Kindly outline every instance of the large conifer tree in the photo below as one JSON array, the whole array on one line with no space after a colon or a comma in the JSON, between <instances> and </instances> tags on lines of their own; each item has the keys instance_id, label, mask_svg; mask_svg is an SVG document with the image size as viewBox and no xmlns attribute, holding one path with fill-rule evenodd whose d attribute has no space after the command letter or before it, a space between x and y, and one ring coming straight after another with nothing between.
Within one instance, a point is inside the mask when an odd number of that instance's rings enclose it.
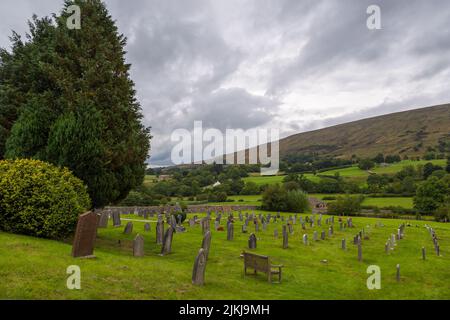
<instances>
[{"instance_id":1,"label":"large conifer tree","mask_svg":"<svg viewBox=\"0 0 450 320\"><path fill-rule=\"evenodd\" d=\"M0 125L7 134L5 153L6 158L32 157L70 168L80 178L87 184L94 206L99 207L116 202L126 197L131 189L141 184L144 176L151 138L148 128L143 127L141 109L135 97L134 85L129 76L130 65L125 62L125 37L119 33L115 24L101 0L66 1L62 14L53 17L54 21L34 19L30 26L29 40L23 44L19 37L13 38L13 49L11 54L2 52L0 70L0 104L11 111L3 112L10 121L3 120L0 111ZM81 30L67 28L66 21L70 14L65 9L73 3L81 7ZM13 71L20 67L25 74L18 75Z\"/></svg>"}]
</instances>

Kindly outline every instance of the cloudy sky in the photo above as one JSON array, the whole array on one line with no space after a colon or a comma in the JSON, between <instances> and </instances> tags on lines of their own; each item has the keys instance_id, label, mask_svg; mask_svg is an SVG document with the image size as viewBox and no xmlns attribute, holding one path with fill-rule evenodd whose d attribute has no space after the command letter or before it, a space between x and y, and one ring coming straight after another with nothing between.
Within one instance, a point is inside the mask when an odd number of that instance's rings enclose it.
<instances>
[{"instance_id":1,"label":"cloudy sky","mask_svg":"<svg viewBox=\"0 0 450 320\"><path fill-rule=\"evenodd\" d=\"M132 75L145 116L146 125L153 127L151 164L170 164L170 154L174 144L170 140L171 133L178 128L192 129L196 120L203 120L204 127L221 129L278 128L283 136L377 115L450 102L449 78L450 72L450 0L226 0L131 0L106 0L107 5L122 32L128 37L127 58L132 65ZM27 28L26 21L34 13L41 16L60 11L63 0L0 0L0 46L8 48L11 29L24 34ZM377 4L381 9L382 30L369 30L366 25L368 5Z\"/></svg>"}]
</instances>

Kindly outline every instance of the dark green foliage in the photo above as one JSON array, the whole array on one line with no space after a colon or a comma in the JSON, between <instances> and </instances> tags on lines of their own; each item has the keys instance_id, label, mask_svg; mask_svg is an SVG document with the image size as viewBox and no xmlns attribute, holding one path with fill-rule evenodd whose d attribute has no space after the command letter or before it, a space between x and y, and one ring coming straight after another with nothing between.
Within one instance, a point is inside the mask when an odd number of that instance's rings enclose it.
<instances>
[{"instance_id":1,"label":"dark green foliage","mask_svg":"<svg viewBox=\"0 0 450 320\"><path fill-rule=\"evenodd\" d=\"M375 162L369 159L363 159L359 161L358 167L362 170L369 170L375 167Z\"/></svg>"},{"instance_id":2,"label":"dark green foliage","mask_svg":"<svg viewBox=\"0 0 450 320\"><path fill-rule=\"evenodd\" d=\"M450 193L450 179L449 174L441 179L434 176L429 177L426 181L422 182L418 187L414 199L414 206L422 213L429 214L433 213L442 205L448 200L448 196Z\"/></svg>"},{"instance_id":3,"label":"dark green foliage","mask_svg":"<svg viewBox=\"0 0 450 320\"><path fill-rule=\"evenodd\" d=\"M67 13L55 17L55 25L49 19L35 20L30 24L30 35L24 44L19 38L13 39L13 52L9 55L3 51L0 77L5 81L0 84L0 103L8 108L8 121L4 121L5 115L0 114L1 129L8 134L5 153L8 158L35 158L67 167L86 183L94 206L99 207L125 199L131 189L141 185L145 172L151 137L148 128L143 127L141 109L135 98L134 85L129 76L130 65L126 64L124 48L126 40L119 32L104 5L98 0L66 1L65 7L76 3L82 9L82 30L69 30L66 26ZM0 153L3 144L0 138Z\"/></svg>"},{"instance_id":4,"label":"dark green foliage","mask_svg":"<svg viewBox=\"0 0 450 320\"><path fill-rule=\"evenodd\" d=\"M15 161L0 161L0 230L8 232L53 239L63 239L71 235L75 230L79 214L85 212L91 205L86 189L81 180L74 177L70 171L65 168L59 168L43 162L34 160L17 160Z\"/></svg>"},{"instance_id":5,"label":"dark green foliage","mask_svg":"<svg viewBox=\"0 0 450 320\"><path fill-rule=\"evenodd\" d=\"M347 195L342 197L337 197L336 201L329 204L328 207L328 213L335 215L355 215L359 213L361 209L361 205L364 199L364 196L351 196Z\"/></svg>"},{"instance_id":6,"label":"dark green foliage","mask_svg":"<svg viewBox=\"0 0 450 320\"><path fill-rule=\"evenodd\" d=\"M309 209L309 204L308 197L307 193L297 190L293 190L289 191L279 184L275 184L267 187L262 196L262 206L263 210L276 211L295 212L299 213L304 212Z\"/></svg>"}]
</instances>

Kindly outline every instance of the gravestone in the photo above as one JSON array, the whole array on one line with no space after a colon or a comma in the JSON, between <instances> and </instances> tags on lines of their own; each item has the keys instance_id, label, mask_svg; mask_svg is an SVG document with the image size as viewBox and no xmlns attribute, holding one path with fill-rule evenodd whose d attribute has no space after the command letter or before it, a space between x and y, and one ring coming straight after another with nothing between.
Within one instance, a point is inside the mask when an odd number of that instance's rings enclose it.
<instances>
[{"instance_id":1,"label":"gravestone","mask_svg":"<svg viewBox=\"0 0 450 320\"><path fill-rule=\"evenodd\" d=\"M144 255L144 238L140 235L138 234L134 240L133 245L133 253L134 257L143 257Z\"/></svg>"},{"instance_id":2,"label":"gravestone","mask_svg":"<svg viewBox=\"0 0 450 320\"><path fill-rule=\"evenodd\" d=\"M304 245L308 245L308 236L309 235L305 234L303 236L303 243Z\"/></svg>"},{"instance_id":3,"label":"gravestone","mask_svg":"<svg viewBox=\"0 0 450 320\"><path fill-rule=\"evenodd\" d=\"M426 252L424 247L422 247L422 259L425 260L426 260Z\"/></svg>"},{"instance_id":4,"label":"gravestone","mask_svg":"<svg viewBox=\"0 0 450 320\"><path fill-rule=\"evenodd\" d=\"M113 211L112 216L113 222L113 226L115 227L119 227L121 226L121 222L120 213L117 211Z\"/></svg>"},{"instance_id":5,"label":"gravestone","mask_svg":"<svg viewBox=\"0 0 450 320\"><path fill-rule=\"evenodd\" d=\"M200 249L198 254L195 260L193 270L192 279L192 283L195 285L203 286L204 284L205 273L207 260L206 255L204 249Z\"/></svg>"},{"instance_id":6,"label":"gravestone","mask_svg":"<svg viewBox=\"0 0 450 320\"><path fill-rule=\"evenodd\" d=\"M396 279L399 283L400 279L400 264L397 264L396 269L397 273L396 271Z\"/></svg>"},{"instance_id":7,"label":"gravestone","mask_svg":"<svg viewBox=\"0 0 450 320\"><path fill-rule=\"evenodd\" d=\"M389 242L386 242L385 247L385 253L388 254L389 254L390 247Z\"/></svg>"},{"instance_id":8,"label":"gravestone","mask_svg":"<svg viewBox=\"0 0 450 320\"><path fill-rule=\"evenodd\" d=\"M74 239L72 251L72 256L76 258L83 257L93 257L95 240L96 239L98 222L99 218L97 214L92 212L88 212L79 216Z\"/></svg>"},{"instance_id":9,"label":"gravestone","mask_svg":"<svg viewBox=\"0 0 450 320\"><path fill-rule=\"evenodd\" d=\"M151 231L151 227L150 223L146 223L144 226L144 231L146 232L150 232Z\"/></svg>"},{"instance_id":10,"label":"gravestone","mask_svg":"<svg viewBox=\"0 0 450 320\"><path fill-rule=\"evenodd\" d=\"M98 227L101 228L106 228L108 227L109 217L109 212L108 212L105 211L100 214Z\"/></svg>"},{"instance_id":11,"label":"gravestone","mask_svg":"<svg viewBox=\"0 0 450 320\"><path fill-rule=\"evenodd\" d=\"M342 239L341 246L342 250L346 250L346 239Z\"/></svg>"},{"instance_id":12,"label":"gravestone","mask_svg":"<svg viewBox=\"0 0 450 320\"><path fill-rule=\"evenodd\" d=\"M248 245L249 249L256 249L257 245L257 239L255 234L251 234L248 241Z\"/></svg>"},{"instance_id":13,"label":"gravestone","mask_svg":"<svg viewBox=\"0 0 450 320\"><path fill-rule=\"evenodd\" d=\"M159 220L157 223L156 228L156 242L157 244L161 244L163 243L164 235L164 222L163 220Z\"/></svg>"},{"instance_id":14,"label":"gravestone","mask_svg":"<svg viewBox=\"0 0 450 320\"><path fill-rule=\"evenodd\" d=\"M133 229L133 224L132 222L128 222L124 230L124 234L127 234L128 235L132 233Z\"/></svg>"},{"instance_id":15,"label":"gravestone","mask_svg":"<svg viewBox=\"0 0 450 320\"><path fill-rule=\"evenodd\" d=\"M244 224L242 226L242 233L247 233L247 226L248 225Z\"/></svg>"},{"instance_id":16,"label":"gravestone","mask_svg":"<svg viewBox=\"0 0 450 320\"><path fill-rule=\"evenodd\" d=\"M209 256L210 247L211 243L211 233L212 232L208 231L203 238L202 244L202 248L204 251L206 259L207 260Z\"/></svg>"},{"instance_id":17,"label":"gravestone","mask_svg":"<svg viewBox=\"0 0 450 320\"><path fill-rule=\"evenodd\" d=\"M279 235L278 231L276 228L274 231L274 238L278 239Z\"/></svg>"},{"instance_id":18,"label":"gravestone","mask_svg":"<svg viewBox=\"0 0 450 320\"><path fill-rule=\"evenodd\" d=\"M322 231L321 234L321 240L325 240L326 236L326 235L325 231Z\"/></svg>"},{"instance_id":19,"label":"gravestone","mask_svg":"<svg viewBox=\"0 0 450 320\"><path fill-rule=\"evenodd\" d=\"M314 231L313 236L313 241L318 241L318 232L316 231Z\"/></svg>"},{"instance_id":20,"label":"gravestone","mask_svg":"<svg viewBox=\"0 0 450 320\"><path fill-rule=\"evenodd\" d=\"M229 222L227 226L227 239L228 241L232 241L234 238L234 224L230 222Z\"/></svg>"},{"instance_id":21,"label":"gravestone","mask_svg":"<svg viewBox=\"0 0 450 320\"><path fill-rule=\"evenodd\" d=\"M193 219L189 219L189 225L191 228L195 226L195 220Z\"/></svg>"},{"instance_id":22,"label":"gravestone","mask_svg":"<svg viewBox=\"0 0 450 320\"><path fill-rule=\"evenodd\" d=\"M206 217L201 220L202 230L203 235L207 234L205 233L209 231L210 231L210 218Z\"/></svg>"},{"instance_id":23,"label":"gravestone","mask_svg":"<svg viewBox=\"0 0 450 320\"><path fill-rule=\"evenodd\" d=\"M288 234L287 227L285 224L283 227L283 232L282 230L283 236L283 249L287 249L288 247Z\"/></svg>"},{"instance_id":24,"label":"gravestone","mask_svg":"<svg viewBox=\"0 0 450 320\"><path fill-rule=\"evenodd\" d=\"M288 222L289 233L292 235L294 232L293 225L289 223Z\"/></svg>"},{"instance_id":25,"label":"gravestone","mask_svg":"<svg viewBox=\"0 0 450 320\"><path fill-rule=\"evenodd\" d=\"M165 233L163 241L163 247L162 245L161 255L164 256L171 253L173 236L174 230L171 225L169 227Z\"/></svg>"}]
</instances>

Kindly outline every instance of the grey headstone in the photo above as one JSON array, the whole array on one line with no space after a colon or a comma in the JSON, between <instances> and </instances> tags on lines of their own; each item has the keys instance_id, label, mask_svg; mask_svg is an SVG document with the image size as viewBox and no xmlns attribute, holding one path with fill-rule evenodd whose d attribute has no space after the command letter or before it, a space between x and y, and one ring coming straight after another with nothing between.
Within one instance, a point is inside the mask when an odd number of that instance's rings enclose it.
<instances>
[{"instance_id":1,"label":"grey headstone","mask_svg":"<svg viewBox=\"0 0 450 320\"><path fill-rule=\"evenodd\" d=\"M227 226L227 239L228 241L232 241L234 238L234 224L230 222L229 222Z\"/></svg>"},{"instance_id":2,"label":"grey headstone","mask_svg":"<svg viewBox=\"0 0 450 320\"><path fill-rule=\"evenodd\" d=\"M163 243L164 235L164 221L161 220L157 222L156 229L156 242L157 244L161 244Z\"/></svg>"},{"instance_id":3,"label":"grey headstone","mask_svg":"<svg viewBox=\"0 0 450 320\"><path fill-rule=\"evenodd\" d=\"M133 229L133 224L132 222L128 222L124 230L124 234L130 235L132 233Z\"/></svg>"},{"instance_id":4,"label":"grey headstone","mask_svg":"<svg viewBox=\"0 0 450 320\"><path fill-rule=\"evenodd\" d=\"M134 240L133 245L133 255L136 257L143 257L144 255L144 238L140 235L138 234Z\"/></svg>"},{"instance_id":5,"label":"grey headstone","mask_svg":"<svg viewBox=\"0 0 450 320\"><path fill-rule=\"evenodd\" d=\"M202 245L202 249L204 250L206 259L208 259L209 255L211 240L211 233L212 232L208 231L203 238Z\"/></svg>"},{"instance_id":6,"label":"grey headstone","mask_svg":"<svg viewBox=\"0 0 450 320\"><path fill-rule=\"evenodd\" d=\"M99 221L98 227L101 228L106 228L108 227L109 217L109 212L105 211L103 211L100 216Z\"/></svg>"},{"instance_id":7,"label":"grey headstone","mask_svg":"<svg viewBox=\"0 0 450 320\"><path fill-rule=\"evenodd\" d=\"M346 239L342 239L341 246L342 250L346 250Z\"/></svg>"},{"instance_id":8,"label":"grey headstone","mask_svg":"<svg viewBox=\"0 0 450 320\"><path fill-rule=\"evenodd\" d=\"M192 283L195 285L203 286L204 284L205 274L207 259L204 249L200 249L198 254L195 260L193 270L192 279Z\"/></svg>"},{"instance_id":9,"label":"grey headstone","mask_svg":"<svg viewBox=\"0 0 450 320\"><path fill-rule=\"evenodd\" d=\"M287 249L288 247L288 232L287 227L285 224L283 227L283 249Z\"/></svg>"},{"instance_id":10,"label":"grey headstone","mask_svg":"<svg viewBox=\"0 0 450 320\"><path fill-rule=\"evenodd\" d=\"M119 227L121 226L121 222L120 213L117 211L113 211L112 216L113 222L113 226L115 227Z\"/></svg>"},{"instance_id":11,"label":"grey headstone","mask_svg":"<svg viewBox=\"0 0 450 320\"><path fill-rule=\"evenodd\" d=\"M151 227L150 223L146 223L144 226L144 231L146 232L150 232L151 231Z\"/></svg>"},{"instance_id":12,"label":"grey headstone","mask_svg":"<svg viewBox=\"0 0 450 320\"><path fill-rule=\"evenodd\" d=\"M164 236L162 249L161 251L161 255L163 255L163 256L171 253L172 247L172 243L174 230L170 225L169 227L166 231Z\"/></svg>"},{"instance_id":13,"label":"grey headstone","mask_svg":"<svg viewBox=\"0 0 450 320\"><path fill-rule=\"evenodd\" d=\"M251 234L248 241L248 245L249 249L256 249L257 245L257 239L255 234Z\"/></svg>"}]
</instances>

